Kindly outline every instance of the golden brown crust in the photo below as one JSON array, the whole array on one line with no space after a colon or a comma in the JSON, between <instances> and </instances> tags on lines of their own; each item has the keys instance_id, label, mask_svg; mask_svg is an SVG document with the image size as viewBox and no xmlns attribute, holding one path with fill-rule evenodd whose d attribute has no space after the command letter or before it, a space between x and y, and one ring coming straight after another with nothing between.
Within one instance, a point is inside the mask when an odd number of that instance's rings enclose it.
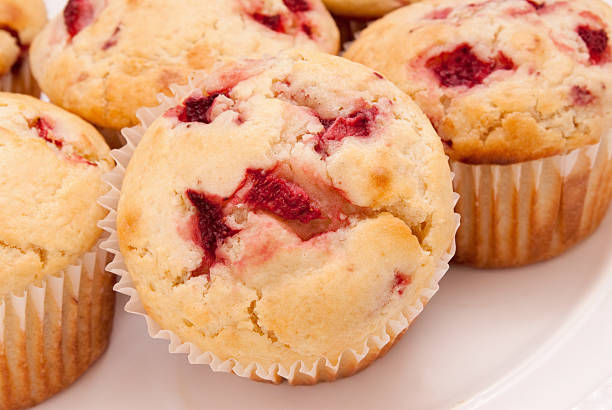
<instances>
[{"instance_id":1,"label":"golden brown crust","mask_svg":"<svg viewBox=\"0 0 612 410\"><path fill-rule=\"evenodd\" d=\"M102 137L92 126L74 115L48 103L26 96L0 92L0 161L4 165L0 170L0 207L0 295L12 292L19 292L32 283L38 283L47 275L57 273L76 260L96 243L101 232L96 223L105 216L107 212L95 202L108 188L101 178L113 165L109 149Z\"/></svg>"},{"instance_id":2,"label":"golden brown crust","mask_svg":"<svg viewBox=\"0 0 612 410\"><path fill-rule=\"evenodd\" d=\"M600 0L547 1L539 8L523 0L495 0L474 2L470 0L426 0L396 11L370 25L351 46L344 56L370 66L384 74L412 97L428 116L446 145L446 153L454 160L474 164L506 164L532 160L566 153L576 148L596 143L612 125L612 63L609 46L598 61L593 61L585 42L579 33L579 27L588 27L601 36L600 29L611 35L612 8ZM469 63L457 63L456 67L466 69L443 80L433 68L439 56L467 49L490 70L477 81L473 73L457 82L456 77L470 72ZM449 62L441 66L449 68Z\"/></svg>"}]
</instances>

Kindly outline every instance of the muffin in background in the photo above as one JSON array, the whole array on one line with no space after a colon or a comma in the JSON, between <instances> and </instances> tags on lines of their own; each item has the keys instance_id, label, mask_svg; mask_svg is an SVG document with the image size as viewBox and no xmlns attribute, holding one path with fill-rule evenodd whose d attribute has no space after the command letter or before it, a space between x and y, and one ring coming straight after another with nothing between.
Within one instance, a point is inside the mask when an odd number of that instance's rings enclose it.
<instances>
[{"instance_id":1,"label":"muffin in background","mask_svg":"<svg viewBox=\"0 0 612 410\"><path fill-rule=\"evenodd\" d=\"M456 261L481 267L516 266L551 258L588 236L599 224L607 209L612 193L612 165L610 161L610 135L612 124L612 63L609 40L612 8L601 0L552 1L500 0L477 2L469 0L427 0L396 11L369 26L346 52L346 57L380 71L412 97L428 116L442 139L456 175L455 188L461 197L457 208L463 219L457 238Z\"/></svg>"},{"instance_id":2,"label":"muffin in background","mask_svg":"<svg viewBox=\"0 0 612 410\"><path fill-rule=\"evenodd\" d=\"M40 91L31 73L28 55L30 45L36 36L45 26L47 19L46 8L43 0L0 0L0 91L20 93L39 96Z\"/></svg>"},{"instance_id":3,"label":"muffin in background","mask_svg":"<svg viewBox=\"0 0 612 410\"><path fill-rule=\"evenodd\" d=\"M323 0L327 8L334 14L339 16L366 19L371 19L380 17L396 9L420 0Z\"/></svg>"},{"instance_id":4,"label":"muffin in background","mask_svg":"<svg viewBox=\"0 0 612 410\"><path fill-rule=\"evenodd\" d=\"M186 83L189 75L195 70L210 70L220 62L246 57L259 57L266 54L273 55L284 49L295 47L317 49L336 54L339 48L339 34L334 22L320 0L274 0L263 2L255 0L179 0L170 2L165 0L144 0L137 2L122 0L70 0L63 13L52 21L35 41L32 48L33 71L43 90L53 102L77 114L100 127L116 129L137 124L136 109L157 104L156 95L161 92L169 93L168 85Z\"/></svg>"},{"instance_id":5,"label":"muffin in background","mask_svg":"<svg viewBox=\"0 0 612 410\"><path fill-rule=\"evenodd\" d=\"M374 71L339 57L303 50L292 50L270 59L241 61L221 68L209 76L198 78L174 105L167 104L150 112L163 113L145 129L136 128L125 135L143 134L123 179L116 224L121 252L146 313L163 329L171 332L175 347L189 341L190 358L218 369L218 363L229 363L231 372L257 380L306 385L352 375L386 352L398 339L432 296L451 256L456 220L450 171L440 141L424 115L406 95ZM139 139L124 148L129 152Z\"/></svg>"},{"instance_id":6,"label":"muffin in background","mask_svg":"<svg viewBox=\"0 0 612 410\"><path fill-rule=\"evenodd\" d=\"M50 104L23 95L0 93L0 217L0 409L11 409L31 406L44 400L69 385L89 367L106 349L111 332L114 309L113 276L105 272L107 253L96 248L101 232L97 224L107 213L96 200L108 190L101 178L113 165L108 146L93 127L74 115Z\"/></svg>"}]
</instances>

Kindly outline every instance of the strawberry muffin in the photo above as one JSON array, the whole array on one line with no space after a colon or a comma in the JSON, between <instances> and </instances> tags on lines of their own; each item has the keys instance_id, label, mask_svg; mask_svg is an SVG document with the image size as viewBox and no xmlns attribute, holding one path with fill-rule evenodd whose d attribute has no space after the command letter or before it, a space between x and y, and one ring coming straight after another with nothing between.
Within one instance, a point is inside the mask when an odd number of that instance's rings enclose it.
<instances>
[{"instance_id":1,"label":"strawberry muffin","mask_svg":"<svg viewBox=\"0 0 612 410\"><path fill-rule=\"evenodd\" d=\"M384 15L398 8L419 0L323 0L328 9L333 13L340 16L359 18L376 18Z\"/></svg>"},{"instance_id":2,"label":"strawberry muffin","mask_svg":"<svg viewBox=\"0 0 612 410\"><path fill-rule=\"evenodd\" d=\"M145 309L159 325L222 361L230 360L254 379L309 384L352 374L371 362L395 342L437 288L437 282L446 269L456 227L450 170L438 137L418 107L393 85L372 70L341 58L315 52L292 50L270 59L244 61L221 68L205 79L177 105L150 125L132 157L123 183L117 223L121 251Z\"/></svg>"},{"instance_id":3,"label":"strawberry muffin","mask_svg":"<svg viewBox=\"0 0 612 410\"><path fill-rule=\"evenodd\" d=\"M211 70L217 63L243 57L257 57L276 54L281 50L295 47L317 49L335 54L339 48L339 35L336 25L320 0L172 0L70 0L62 14L52 21L35 41L32 48L33 71L43 90L53 102L102 127L116 129L137 124L135 112L138 107L157 105L156 95L161 92L167 92L170 84L186 83L189 74L196 70Z\"/></svg>"},{"instance_id":4,"label":"strawberry muffin","mask_svg":"<svg viewBox=\"0 0 612 410\"><path fill-rule=\"evenodd\" d=\"M34 38L43 28L46 23L46 9L43 0L0 0L0 91L10 91L35 95L40 92L31 74L28 53L30 45Z\"/></svg>"},{"instance_id":5,"label":"strawberry muffin","mask_svg":"<svg viewBox=\"0 0 612 410\"><path fill-rule=\"evenodd\" d=\"M455 187L462 197L457 207L463 218L458 237L456 261L483 267L515 266L546 259L557 255L587 236L598 226L607 209L612 193L612 166L609 146L612 122L612 58L609 41L612 8L600 0L557 1L553 0L495 0L483 1L461 0L428 0L401 9L372 24L347 51L346 56L380 71L411 96L428 116L442 139L456 174Z\"/></svg>"},{"instance_id":6,"label":"strawberry muffin","mask_svg":"<svg viewBox=\"0 0 612 410\"><path fill-rule=\"evenodd\" d=\"M0 93L0 234L0 409L10 409L31 406L47 398L70 384L100 356L108 344L114 308L113 277L104 271L106 253L97 249L96 244L101 232L96 224L106 213L96 202L107 189L101 178L113 165L108 148L100 134L90 125L77 117L50 104L23 95Z\"/></svg>"}]
</instances>

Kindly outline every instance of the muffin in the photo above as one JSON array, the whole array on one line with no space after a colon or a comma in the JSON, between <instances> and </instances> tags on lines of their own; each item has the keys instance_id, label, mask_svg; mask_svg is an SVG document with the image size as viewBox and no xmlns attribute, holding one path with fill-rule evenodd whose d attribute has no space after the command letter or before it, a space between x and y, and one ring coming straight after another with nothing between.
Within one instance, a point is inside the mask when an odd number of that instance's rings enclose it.
<instances>
[{"instance_id":1,"label":"muffin","mask_svg":"<svg viewBox=\"0 0 612 410\"><path fill-rule=\"evenodd\" d=\"M612 18L612 9L600 0L552 1L498 0L474 3L470 0L435 0L420 2L392 13L368 27L346 53L347 57L380 71L411 96L428 116L441 137L455 173L455 188L461 197L457 210L463 217L457 240L456 261L480 267L518 266L554 257L589 235L600 223L610 202L612 174L609 145L612 116L612 70L608 25Z\"/></svg>"},{"instance_id":2,"label":"muffin","mask_svg":"<svg viewBox=\"0 0 612 410\"><path fill-rule=\"evenodd\" d=\"M31 74L28 56L28 49L34 38L45 26L47 17L44 0L0 0L0 91L24 93L38 96L40 91Z\"/></svg>"},{"instance_id":3,"label":"muffin","mask_svg":"<svg viewBox=\"0 0 612 410\"><path fill-rule=\"evenodd\" d=\"M198 81L149 125L131 159L123 181L116 222L120 249L146 313L163 329L171 332L174 346L190 342L190 360L257 380L310 384L353 374L383 354L399 337L437 289L437 282L446 270L456 227L451 177L441 143L423 113L400 90L368 68L334 56L306 50L290 50L274 58L243 61L223 67Z\"/></svg>"},{"instance_id":4,"label":"muffin","mask_svg":"<svg viewBox=\"0 0 612 410\"><path fill-rule=\"evenodd\" d=\"M328 9L333 13L340 16L356 18L375 18L380 17L398 8L419 0L323 0Z\"/></svg>"},{"instance_id":5,"label":"muffin","mask_svg":"<svg viewBox=\"0 0 612 410\"><path fill-rule=\"evenodd\" d=\"M63 13L51 22L36 40L32 48L33 71L43 90L53 102L102 127L114 129L135 125L137 121L135 114L137 107L157 105L156 95L161 92L167 92L170 84L186 83L188 76L195 70L210 70L220 61L228 61L240 57L259 57L266 54L274 55L284 48L301 47L336 53L339 47L339 34L332 18L319 0L204 0L142 0L137 2L124 0L70 0Z\"/></svg>"},{"instance_id":6,"label":"muffin","mask_svg":"<svg viewBox=\"0 0 612 410\"><path fill-rule=\"evenodd\" d=\"M10 409L31 406L42 401L70 384L94 362L106 348L111 330L114 306L113 277L105 272L106 252L97 249L96 244L101 232L96 223L107 213L95 201L107 190L100 176L113 166L106 143L94 128L80 119L50 104L23 95L0 93L0 233L0 409Z\"/></svg>"}]
</instances>

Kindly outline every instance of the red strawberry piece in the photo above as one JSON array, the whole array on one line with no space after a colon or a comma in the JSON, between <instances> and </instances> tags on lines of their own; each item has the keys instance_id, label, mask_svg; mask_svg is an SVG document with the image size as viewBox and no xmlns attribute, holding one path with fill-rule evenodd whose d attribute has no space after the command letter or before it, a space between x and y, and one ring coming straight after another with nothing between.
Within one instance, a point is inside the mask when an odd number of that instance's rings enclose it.
<instances>
[{"instance_id":1,"label":"red strawberry piece","mask_svg":"<svg viewBox=\"0 0 612 410\"><path fill-rule=\"evenodd\" d=\"M411 277L401 272L396 271L395 274L392 287L392 291L397 292L401 295L402 295L405 290L406 287L411 284Z\"/></svg>"},{"instance_id":2,"label":"red strawberry piece","mask_svg":"<svg viewBox=\"0 0 612 410\"><path fill-rule=\"evenodd\" d=\"M267 15L259 13L252 14L252 18L259 23L267 27L272 30L277 32L284 33L284 28L282 23L281 16L277 14L275 15Z\"/></svg>"},{"instance_id":3,"label":"red strawberry piece","mask_svg":"<svg viewBox=\"0 0 612 410\"><path fill-rule=\"evenodd\" d=\"M246 180L247 184L251 184L250 188L246 194L244 200L247 204L257 209L268 211L286 220L296 220L302 223L307 223L313 220L322 218L321 212L319 208L304 190L296 184L274 175L269 171L248 169Z\"/></svg>"},{"instance_id":4,"label":"red strawberry piece","mask_svg":"<svg viewBox=\"0 0 612 410\"><path fill-rule=\"evenodd\" d=\"M63 12L65 25L68 33L71 38L77 35L80 31L91 23L94 18L94 8L89 0L69 0Z\"/></svg>"},{"instance_id":5,"label":"red strawberry piece","mask_svg":"<svg viewBox=\"0 0 612 410\"><path fill-rule=\"evenodd\" d=\"M377 107L370 107L353 113L347 117L341 117L334 119L321 119L321 123L325 127L325 131L319 136L315 147L315 151L324 156L329 156L329 141L341 141L347 137L368 137L371 133L378 111Z\"/></svg>"},{"instance_id":6,"label":"red strawberry piece","mask_svg":"<svg viewBox=\"0 0 612 410\"><path fill-rule=\"evenodd\" d=\"M193 231L193 239L196 244L203 249L204 253L202 263L199 268L192 272L192 276L198 276L209 273L209 269L215 263L216 259L215 253L219 245L227 238L234 235L239 232L232 229L225 224L221 204L217 201L203 193L191 189L186 191L186 195L191 203L195 208L195 225Z\"/></svg>"},{"instance_id":7,"label":"red strawberry piece","mask_svg":"<svg viewBox=\"0 0 612 410\"><path fill-rule=\"evenodd\" d=\"M54 144L60 150L63 146L63 141L60 139L54 137L52 133L53 126L51 122L41 117L36 120L35 125L37 131L40 138L41 138L48 142Z\"/></svg>"},{"instance_id":8,"label":"red strawberry piece","mask_svg":"<svg viewBox=\"0 0 612 410\"><path fill-rule=\"evenodd\" d=\"M210 109L217 97L222 94L218 93L214 93L204 97L189 97L184 101L182 109L179 109L178 119L183 122L199 122L207 124L211 123L210 114Z\"/></svg>"},{"instance_id":9,"label":"red strawberry piece","mask_svg":"<svg viewBox=\"0 0 612 410\"><path fill-rule=\"evenodd\" d=\"M488 61L484 61L474 54L470 45L464 42L452 51L441 53L428 59L425 65L436 74L441 85L447 87L466 86L470 88L481 83L493 72L497 70L512 70L515 66L512 60L504 54L500 52L494 60Z\"/></svg>"},{"instance_id":10,"label":"red strawberry piece","mask_svg":"<svg viewBox=\"0 0 612 410\"><path fill-rule=\"evenodd\" d=\"M283 2L288 9L292 12L294 13L301 12L305 12L311 10L311 7L307 0L283 0Z\"/></svg>"},{"instance_id":11,"label":"red strawberry piece","mask_svg":"<svg viewBox=\"0 0 612 410\"><path fill-rule=\"evenodd\" d=\"M595 99L591 92L586 88L582 86L573 86L570 92L573 102L577 105L581 106L585 106L591 104Z\"/></svg>"},{"instance_id":12,"label":"red strawberry piece","mask_svg":"<svg viewBox=\"0 0 612 410\"><path fill-rule=\"evenodd\" d=\"M578 34L588 48L591 64L599 64L603 62L607 62L609 54L608 45L609 39L605 29L594 29L586 25L581 25L576 30Z\"/></svg>"}]
</instances>

